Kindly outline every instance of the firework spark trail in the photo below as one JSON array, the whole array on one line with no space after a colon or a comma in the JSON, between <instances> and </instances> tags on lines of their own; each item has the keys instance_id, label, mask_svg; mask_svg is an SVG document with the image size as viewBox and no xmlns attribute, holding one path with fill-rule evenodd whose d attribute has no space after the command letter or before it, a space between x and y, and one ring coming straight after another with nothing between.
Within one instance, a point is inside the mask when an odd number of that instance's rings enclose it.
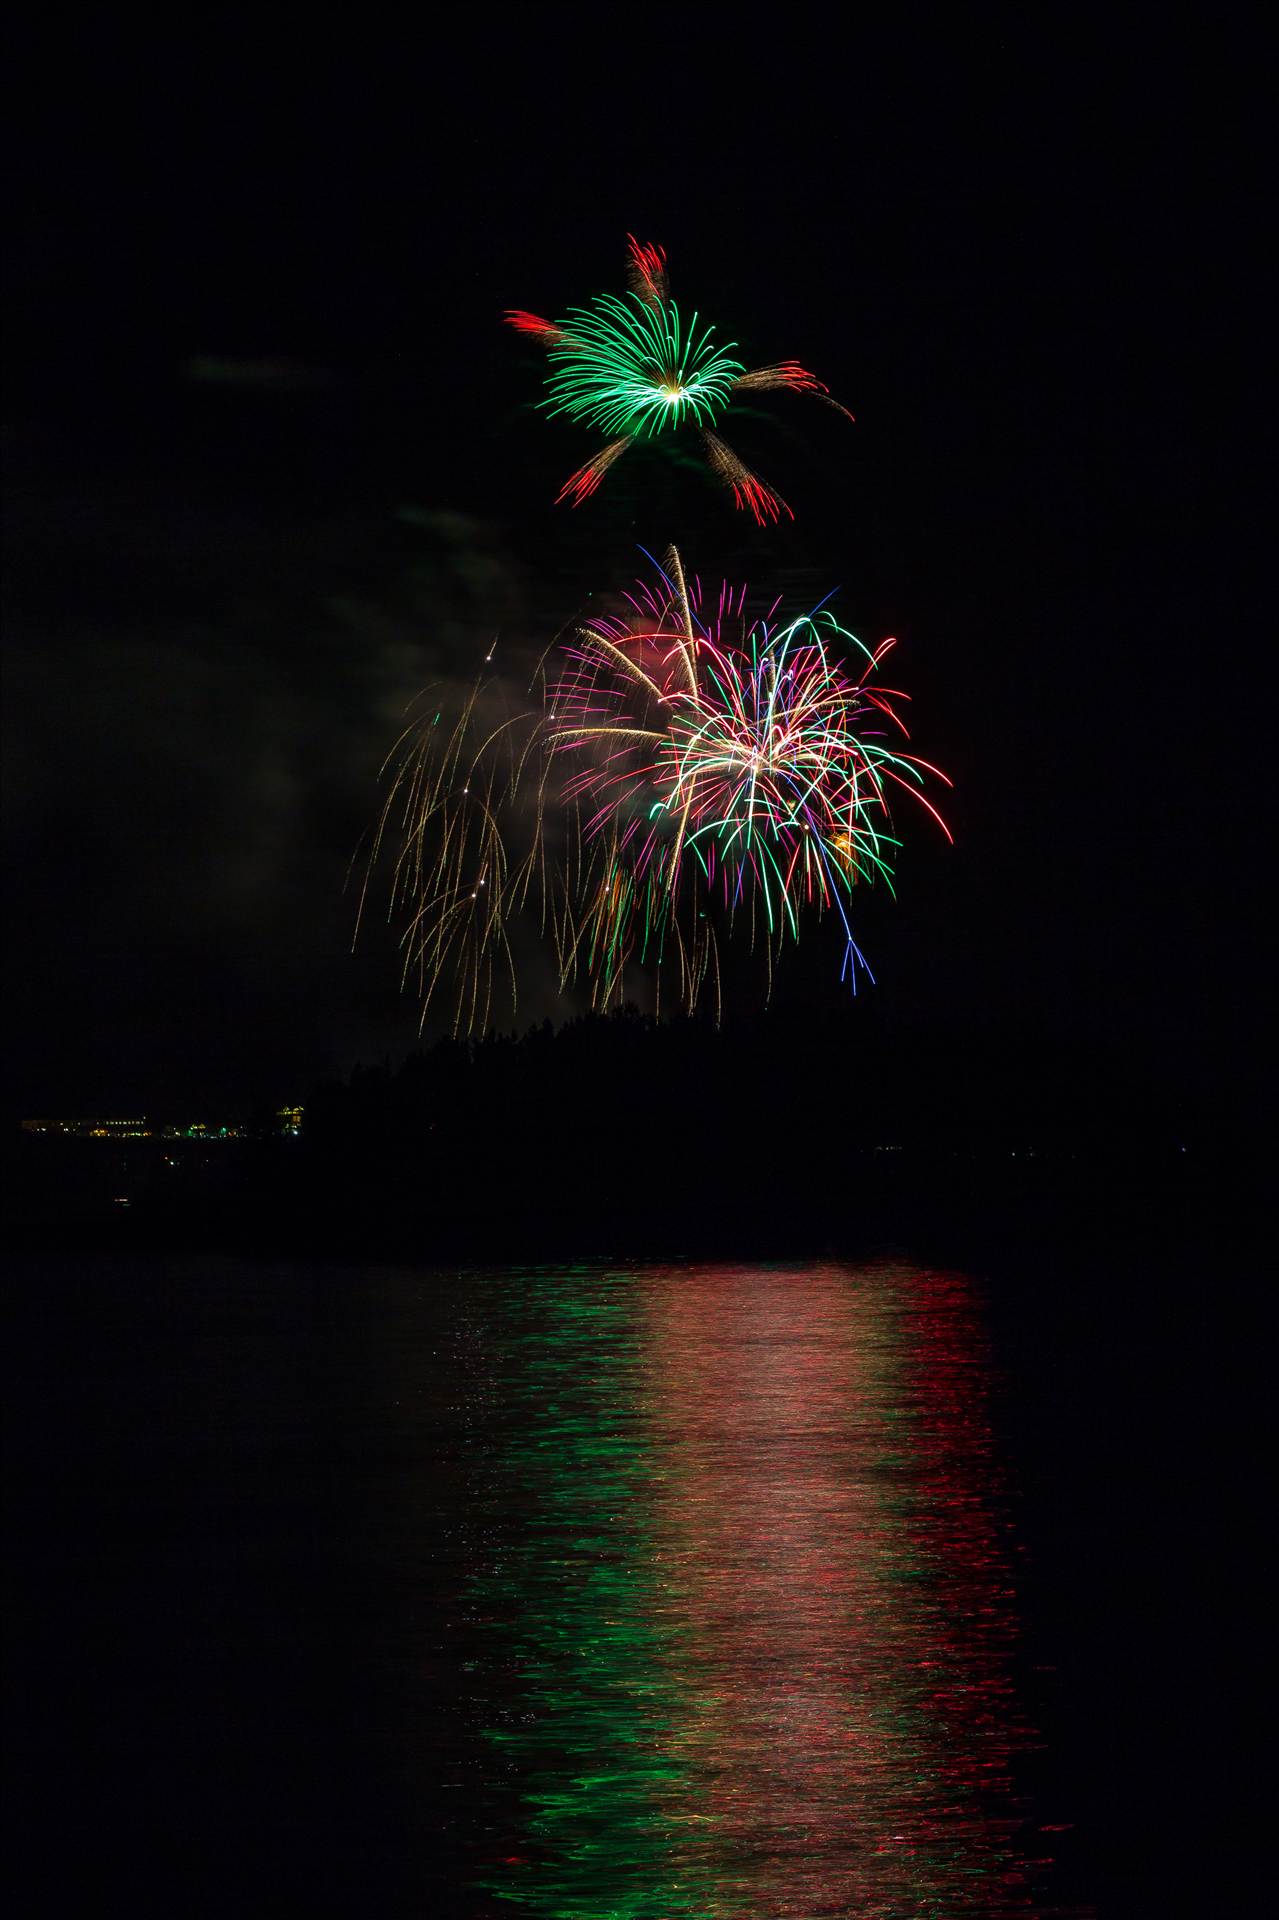
<instances>
[{"instance_id":1,"label":"firework spark trail","mask_svg":"<svg viewBox=\"0 0 1279 1920\"><path fill-rule=\"evenodd\" d=\"M608 445L566 481L556 499L579 506L596 491L605 472L634 439L651 439L690 425L702 431L710 469L731 492L737 509L751 512L759 525L793 513L783 500L711 431L736 394L785 390L815 396L851 420L855 417L830 395L823 382L793 359L749 369L729 355L735 343L716 344L713 330L695 311L686 323L669 293L664 249L629 237L628 292L622 297L602 293L554 323L521 309L506 312L507 324L546 345L550 366L543 409L613 436Z\"/></svg>"},{"instance_id":2,"label":"firework spark trail","mask_svg":"<svg viewBox=\"0 0 1279 1920\"><path fill-rule=\"evenodd\" d=\"M768 991L783 946L800 938L805 920L833 913L843 933L841 977L872 976L853 935L853 888L879 880L892 889L896 839L889 806L892 789L906 790L948 831L922 789L925 777L947 778L901 744L909 738L897 706L908 697L875 677L895 642L866 648L821 605L799 618L747 612L746 589L724 585L708 606L675 549L620 600L618 612L595 617L555 644L539 664L529 709L496 720L494 679L478 680L452 729L414 722L387 760L395 770L374 840L370 871L398 830L389 912L408 915L402 938L404 981L415 981L425 1010L445 977L454 984L454 1031L485 1027L501 980L518 1007L517 963L509 932L517 916L528 916L552 945L563 989L584 982L596 1008L617 1004L638 974L690 1012L705 989L722 1005L721 946L738 938L762 953Z\"/></svg>"},{"instance_id":3,"label":"firework spark trail","mask_svg":"<svg viewBox=\"0 0 1279 1920\"><path fill-rule=\"evenodd\" d=\"M737 391L766 391L784 389L816 396L852 422L856 416L831 396L825 384L795 361L791 360L764 367L741 374L734 383Z\"/></svg>"},{"instance_id":4,"label":"firework spark trail","mask_svg":"<svg viewBox=\"0 0 1279 1920\"><path fill-rule=\"evenodd\" d=\"M758 525L778 522L782 514L793 520L794 514L786 502L747 468L720 437L704 429L703 436L710 468L732 491L735 504L739 510L750 510Z\"/></svg>"},{"instance_id":5,"label":"firework spark trail","mask_svg":"<svg viewBox=\"0 0 1279 1920\"><path fill-rule=\"evenodd\" d=\"M556 498L556 504L571 496L573 505L579 505L597 490L605 473L631 443L631 436L627 435L610 443L567 479Z\"/></svg>"},{"instance_id":6,"label":"firework spark trail","mask_svg":"<svg viewBox=\"0 0 1279 1920\"><path fill-rule=\"evenodd\" d=\"M666 266L666 254L664 248L653 244L642 244L632 235L628 234L628 284L635 295L653 305L661 305L668 297Z\"/></svg>"},{"instance_id":7,"label":"firework spark trail","mask_svg":"<svg viewBox=\"0 0 1279 1920\"><path fill-rule=\"evenodd\" d=\"M370 884L387 842L399 832L388 896L387 919L408 915L400 937L403 987L415 982L422 1006L421 1025L440 986L448 978L457 985L452 1024L455 1032L483 1030L489 1022L498 973L508 980L512 999L516 991L515 961L507 930L508 920L525 905L541 849L541 822L535 813L530 851L522 861L513 861L508 850L512 821L524 812L530 791L528 755L537 717L519 713L494 725L480 719L481 698L495 683L483 677L474 684L451 731L440 732L441 713L409 723L384 763L383 774L394 771L373 839L357 911L356 938L367 906Z\"/></svg>"}]
</instances>

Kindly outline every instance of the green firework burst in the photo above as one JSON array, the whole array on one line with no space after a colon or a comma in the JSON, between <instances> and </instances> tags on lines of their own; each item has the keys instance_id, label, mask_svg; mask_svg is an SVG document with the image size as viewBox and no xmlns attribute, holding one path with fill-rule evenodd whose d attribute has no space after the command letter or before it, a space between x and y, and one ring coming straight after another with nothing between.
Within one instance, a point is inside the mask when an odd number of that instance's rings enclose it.
<instances>
[{"instance_id":1,"label":"green firework burst","mask_svg":"<svg viewBox=\"0 0 1279 1920\"><path fill-rule=\"evenodd\" d=\"M675 302L665 299L652 303L632 294L623 299L608 295L595 296L589 308L572 308L569 318L558 324L555 344L550 347L549 398L542 403L551 415L564 414L611 434L650 437L692 418L698 426L709 427L728 403L733 384L746 370L727 353L736 342L714 345L712 326L700 327L696 311L685 328Z\"/></svg>"}]
</instances>

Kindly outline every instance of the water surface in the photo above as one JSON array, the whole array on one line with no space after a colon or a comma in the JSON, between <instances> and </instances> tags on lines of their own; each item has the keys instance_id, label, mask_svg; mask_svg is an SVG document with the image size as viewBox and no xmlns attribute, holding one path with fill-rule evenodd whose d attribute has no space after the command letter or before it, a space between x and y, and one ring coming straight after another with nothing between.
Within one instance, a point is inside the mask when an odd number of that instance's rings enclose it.
<instances>
[{"instance_id":1,"label":"water surface","mask_svg":"<svg viewBox=\"0 0 1279 1920\"><path fill-rule=\"evenodd\" d=\"M95 1885L105 1902L163 1887L189 1911L226 1910L228 1901L483 1920L514 1912L572 1920L821 1916L1001 1916L1054 1912L1046 1817L1026 1799L1025 1764L1036 1742L1018 1682L1015 1540L989 1414L991 1370L982 1306L968 1277L906 1263L554 1268L457 1273L324 1269L187 1261L40 1279L18 1452L30 1494L17 1521L32 1572L21 1617L19 1818L46 1823L42 1872Z\"/></svg>"}]
</instances>

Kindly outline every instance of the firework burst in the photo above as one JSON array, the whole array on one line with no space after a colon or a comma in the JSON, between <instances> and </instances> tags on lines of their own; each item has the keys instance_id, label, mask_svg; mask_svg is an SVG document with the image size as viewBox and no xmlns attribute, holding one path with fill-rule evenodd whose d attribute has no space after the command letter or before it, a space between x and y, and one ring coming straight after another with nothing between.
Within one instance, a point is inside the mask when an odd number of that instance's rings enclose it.
<instances>
[{"instance_id":1,"label":"firework burst","mask_svg":"<svg viewBox=\"0 0 1279 1920\"><path fill-rule=\"evenodd\" d=\"M596 490L605 472L632 442L691 427L701 432L709 467L731 491L737 508L750 511L760 525L791 512L784 502L711 431L736 394L786 389L818 396L852 419L817 378L792 359L752 370L730 356L735 342L716 343L713 330L695 311L686 322L668 293L665 250L629 237L629 292L623 297L597 295L588 306L572 308L562 321L550 322L521 309L507 312L507 323L546 345L550 365L544 409L613 436L608 445L567 481L557 497L578 506Z\"/></svg>"},{"instance_id":2,"label":"firework burst","mask_svg":"<svg viewBox=\"0 0 1279 1920\"><path fill-rule=\"evenodd\" d=\"M547 410L552 416L562 413L607 433L647 437L676 428L687 419L708 425L728 404L734 381L746 369L713 344L713 328L700 326L696 312L686 325L673 301L654 304L630 293L624 300L608 295L597 296L589 309L574 308L548 352L552 367Z\"/></svg>"},{"instance_id":3,"label":"firework burst","mask_svg":"<svg viewBox=\"0 0 1279 1920\"><path fill-rule=\"evenodd\" d=\"M804 919L833 913L842 928L843 976L855 987L858 968L870 973L853 937L850 900L855 886L881 880L890 887L897 842L889 802L895 788L909 793L949 832L922 790L925 776L947 777L906 749L907 731L896 707L909 696L879 684L876 674L895 641L867 649L822 606L799 618L748 614L745 590L723 586L709 610L673 549L654 583L641 584L619 615L590 622L571 642L550 693L546 737L552 756L569 756L560 796L579 813L589 882L579 887L575 958L580 956L606 1005L629 963L677 966L681 1001L690 1006L711 973L719 987L718 938L741 931L767 954L769 975L783 943L799 937Z\"/></svg>"},{"instance_id":4,"label":"firework burst","mask_svg":"<svg viewBox=\"0 0 1279 1920\"><path fill-rule=\"evenodd\" d=\"M948 831L922 790L926 777L947 778L910 751L898 707L909 696L879 683L878 671L894 641L867 649L823 605L800 617L748 611L745 588L723 586L708 605L673 548L663 566L621 598L618 612L590 620L543 657L527 710L501 717L492 680L478 683L452 729L414 722L387 763L396 767L372 856L398 834L391 907L405 911L404 964L427 1004L447 980L456 1032L486 1027L499 981L518 1005L512 921L522 915L553 947L563 987L585 984L595 1007L614 1005L643 977L650 981L659 1012L663 996L690 1011L706 993L722 1005L721 948L738 940L764 957L767 990L782 949L825 915L839 923L843 976L853 988L866 965L851 928L854 888L891 879L897 847L890 807L893 792L906 791Z\"/></svg>"}]
</instances>

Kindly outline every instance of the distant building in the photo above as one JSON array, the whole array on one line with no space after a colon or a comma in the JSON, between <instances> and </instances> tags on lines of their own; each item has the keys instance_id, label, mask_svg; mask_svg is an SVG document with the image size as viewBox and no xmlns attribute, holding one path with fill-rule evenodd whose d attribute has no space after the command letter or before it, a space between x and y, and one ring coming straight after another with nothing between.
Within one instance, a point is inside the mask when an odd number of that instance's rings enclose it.
<instances>
[{"instance_id":1,"label":"distant building","mask_svg":"<svg viewBox=\"0 0 1279 1920\"><path fill-rule=\"evenodd\" d=\"M170 1140L193 1140L203 1142L244 1137L246 1130L240 1126L211 1125L206 1123L168 1124L162 1130L164 1138Z\"/></svg>"},{"instance_id":2,"label":"distant building","mask_svg":"<svg viewBox=\"0 0 1279 1920\"><path fill-rule=\"evenodd\" d=\"M118 1141L160 1137L165 1140L217 1141L244 1137L246 1131L243 1127L203 1123L175 1124L154 1127L145 1119L79 1119L31 1118L21 1121L22 1130L33 1134Z\"/></svg>"},{"instance_id":3,"label":"distant building","mask_svg":"<svg viewBox=\"0 0 1279 1920\"><path fill-rule=\"evenodd\" d=\"M297 1136L301 1133L304 1110L302 1105L280 1108L276 1113L277 1129L282 1135Z\"/></svg>"}]
</instances>

